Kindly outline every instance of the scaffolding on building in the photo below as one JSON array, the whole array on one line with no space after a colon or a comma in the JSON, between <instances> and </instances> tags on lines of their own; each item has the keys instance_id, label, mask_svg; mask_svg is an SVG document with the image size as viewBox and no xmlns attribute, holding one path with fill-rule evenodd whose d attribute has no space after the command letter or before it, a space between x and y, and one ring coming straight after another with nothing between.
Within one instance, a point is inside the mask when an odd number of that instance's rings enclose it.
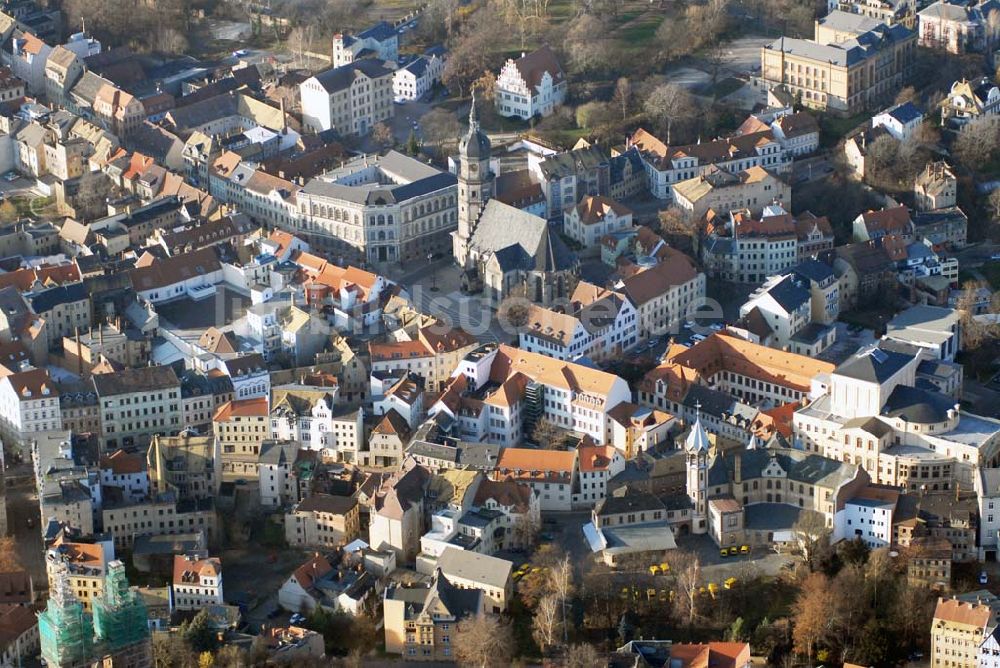
<instances>
[{"instance_id":1,"label":"scaffolding on building","mask_svg":"<svg viewBox=\"0 0 1000 668\"><path fill-rule=\"evenodd\" d=\"M128 646L148 641L149 633L147 608L138 590L130 588L125 572L125 566L120 560L114 560L108 564L108 569L102 594L94 600L93 607L94 613L93 624L97 640L103 643L105 649L111 652L116 652Z\"/></svg>"},{"instance_id":2,"label":"scaffolding on building","mask_svg":"<svg viewBox=\"0 0 1000 668\"><path fill-rule=\"evenodd\" d=\"M45 611L39 613L38 620L41 649L41 654L48 666L60 668L72 668L89 665L94 646L93 627L91 616L85 612L83 604L77 599L70 586L68 568L60 562L54 569L49 602Z\"/></svg>"}]
</instances>

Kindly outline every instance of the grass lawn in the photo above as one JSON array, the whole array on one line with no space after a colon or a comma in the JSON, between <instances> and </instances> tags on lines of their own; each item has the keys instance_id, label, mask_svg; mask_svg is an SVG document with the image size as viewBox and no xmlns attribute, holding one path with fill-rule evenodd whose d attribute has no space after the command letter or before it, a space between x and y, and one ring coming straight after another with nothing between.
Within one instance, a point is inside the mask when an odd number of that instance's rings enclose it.
<instances>
[{"instance_id":1,"label":"grass lawn","mask_svg":"<svg viewBox=\"0 0 1000 668\"><path fill-rule=\"evenodd\" d=\"M572 147L580 138L585 138L589 136L591 131L585 128L576 128L564 130L550 130L546 131L537 129L532 133L559 145L565 146L568 148Z\"/></svg>"},{"instance_id":2,"label":"grass lawn","mask_svg":"<svg viewBox=\"0 0 1000 668\"><path fill-rule=\"evenodd\" d=\"M663 14L650 13L640 17L633 18L630 23L623 24L621 28L615 32L615 37L623 48L631 50L645 50L654 38L657 30L666 18Z\"/></svg>"},{"instance_id":3,"label":"grass lawn","mask_svg":"<svg viewBox=\"0 0 1000 668\"><path fill-rule=\"evenodd\" d=\"M842 117L831 114L820 114L821 142L822 146L833 146L850 131L859 126L867 122L870 116L863 113L854 116L846 117Z\"/></svg>"}]
</instances>

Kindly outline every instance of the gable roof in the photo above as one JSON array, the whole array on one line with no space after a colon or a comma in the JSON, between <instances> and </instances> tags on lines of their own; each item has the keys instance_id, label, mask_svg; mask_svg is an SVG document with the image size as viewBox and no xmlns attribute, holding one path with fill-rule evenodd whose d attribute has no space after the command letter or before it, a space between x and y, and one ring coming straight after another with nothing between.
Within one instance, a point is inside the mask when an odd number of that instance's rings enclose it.
<instances>
[{"instance_id":1,"label":"gable roof","mask_svg":"<svg viewBox=\"0 0 1000 668\"><path fill-rule=\"evenodd\" d=\"M529 54L525 55L513 62L515 66L526 84L534 89L540 86L543 77L546 72L550 74L554 85L563 82L565 75L554 52L546 45Z\"/></svg>"}]
</instances>

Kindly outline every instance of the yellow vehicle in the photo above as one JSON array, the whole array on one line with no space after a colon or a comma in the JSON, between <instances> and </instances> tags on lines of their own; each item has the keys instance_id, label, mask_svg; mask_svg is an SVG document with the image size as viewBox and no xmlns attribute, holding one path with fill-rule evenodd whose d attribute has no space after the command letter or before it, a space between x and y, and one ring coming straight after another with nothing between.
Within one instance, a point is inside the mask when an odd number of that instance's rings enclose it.
<instances>
[{"instance_id":1,"label":"yellow vehicle","mask_svg":"<svg viewBox=\"0 0 1000 668\"><path fill-rule=\"evenodd\" d=\"M698 590L699 594L704 595L708 592L707 591L705 587L703 586L698 588L700 589Z\"/></svg>"},{"instance_id":2,"label":"yellow vehicle","mask_svg":"<svg viewBox=\"0 0 1000 668\"><path fill-rule=\"evenodd\" d=\"M727 548L721 548L720 551L720 556L724 558L729 556L729 549Z\"/></svg>"},{"instance_id":3,"label":"yellow vehicle","mask_svg":"<svg viewBox=\"0 0 1000 668\"><path fill-rule=\"evenodd\" d=\"M724 587L727 589L731 589L735 586L738 581L736 577L730 577L724 581Z\"/></svg>"},{"instance_id":4,"label":"yellow vehicle","mask_svg":"<svg viewBox=\"0 0 1000 668\"><path fill-rule=\"evenodd\" d=\"M713 582L708 584L708 591L711 596L715 598L719 588L716 583Z\"/></svg>"},{"instance_id":5,"label":"yellow vehicle","mask_svg":"<svg viewBox=\"0 0 1000 668\"><path fill-rule=\"evenodd\" d=\"M669 563L665 562L659 563L659 567L662 573L666 574L670 571L670 567Z\"/></svg>"},{"instance_id":6,"label":"yellow vehicle","mask_svg":"<svg viewBox=\"0 0 1000 668\"><path fill-rule=\"evenodd\" d=\"M657 565L650 565L649 570L650 574L655 576L656 575L660 572L660 567Z\"/></svg>"},{"instance_id":7,"label":"yellow vehicle","mask_svg":"<svg viewBox=\"0 0 1000 668\"><path fill-rule=\"evenodd\" d=\"M740 553L746 555L750 553L750 546L746 545L742 545L740 549Z\"/></svg>"}]
</instances>

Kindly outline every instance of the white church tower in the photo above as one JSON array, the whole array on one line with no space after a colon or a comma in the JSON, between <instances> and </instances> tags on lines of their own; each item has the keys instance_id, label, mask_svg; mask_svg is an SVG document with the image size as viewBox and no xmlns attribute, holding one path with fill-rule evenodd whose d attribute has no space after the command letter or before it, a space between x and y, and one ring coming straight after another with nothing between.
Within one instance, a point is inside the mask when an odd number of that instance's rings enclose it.
<instances>
[{"instance_id":1,"label":"white church tower","mask_svg":"<svg viewBox=\"0 0 1000 668\"><path fill-rule=\"evenodd\" d=\"M692 519L692 534L698 534L707 533L707 494L708 458L711 445L708 435L700 421L700 404L697 408L696 419L685 441L686 461L686 490L693 506Z\"/></svg>"}]
</instances>

